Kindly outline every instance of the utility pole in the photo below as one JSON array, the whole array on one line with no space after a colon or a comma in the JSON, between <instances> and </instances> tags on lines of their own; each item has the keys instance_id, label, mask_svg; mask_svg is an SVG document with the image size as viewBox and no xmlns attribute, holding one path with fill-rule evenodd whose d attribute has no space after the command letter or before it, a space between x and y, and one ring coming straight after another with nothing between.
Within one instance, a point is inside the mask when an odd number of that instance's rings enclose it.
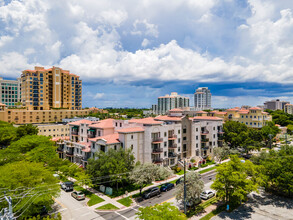
<instances>
[{"instance_id":1,"label":"utility pole","mask_svg":"<svg viewBox=\"0 0 293 220\"><path fill-rule=\"evenodd\" d=\"M184 212L186 216L186 159L184 159Z\"/></svg>"},{"instance_id":2,"label":"utility pole","mask_svg":"<svg viewBox=\"0 0 293 220\"><path fill-rule=\"evenodd\" d=\"M0 220L14 220L15 218L13 217L12 204L12 200L10 196L9 197L5 196L5 198L8 203L9 207L8 209L6 208L4 208L4 211L3 216L0 216L1 217Z\"/></svg>"}]
</instances>

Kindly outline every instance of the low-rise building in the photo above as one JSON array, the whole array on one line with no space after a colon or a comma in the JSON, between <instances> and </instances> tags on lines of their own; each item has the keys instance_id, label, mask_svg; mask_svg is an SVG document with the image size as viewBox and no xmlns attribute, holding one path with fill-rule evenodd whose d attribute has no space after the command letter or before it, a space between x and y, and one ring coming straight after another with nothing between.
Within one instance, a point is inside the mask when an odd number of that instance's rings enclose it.
<instances>
[{"instance_id":1,"label":"low-rise building","mask_svg":"<svg viewBox=\"0 0 293 220\"><path fill-rule=\"evenodd\" d=\"M69 136L69 125L67 124L61 124L63 123L57 124L51 123L49 124L35 124L35 125L38 129L38 135L42 135L55 138L56 137L64 137Z\"/></svg>"},{"instance_id":2,"label":"low-rise building","mask_svg":"<svg viewBox=\"0 0 293 220\"><path fill-rule=\"evenodd\" d=\"M216 111L210 111L209 115L222 118L226 121L237 121L246 125L249 127L256 128L260 128L268 124L268 122L272 121L272 117L267 112L263 112L262 108L256 107L252 107L248 109L243 109L238 107L234 107L236 108L228 109L224 112Z\"/></svg>"},{"instance_id":3,"label":"low-rise building","mask_svg":"<svg viewBox=\"0 0 293 220\"><path fill-rule=\"evenodd\" d=\"M85 119L91 121L99 121L99 118L93 117L75 117L73 118L66 118L62 119L62 122L67 123L73 122Z\"/></svg>"},{"instance_id":4,"label":"low-rise building","mask_svg":"<svg viewBox=\"0 0 293 220\"><path fill-rule=\"evenodd\" d=\"M22 108L13 108L11 109L6 107L2 107L2 109L0 112L0 119L1 121L5 121L11 123L19 124L34 123L44 123L57 122L61 122L63 118L72 118L76 116L85 116L89 114L89 110L88 109L82 110L69 110L65 109L47 110L29 110Z\"/></svg>"},{"instance_id":5,"label":"low-rise building","mask_svg":"<svg viewBox=\"0 0 293 220\"><path fill-rule=\"evenodd\" d=\"M154 118L150 117L141 119L122 120L108 119L97 121L82 120L69 123L70 131L70 139L57 142L58 146L58 150L60 158L68 158L71 162L78 163L85 167L89 158L95 158L95 152L101 151L105 152L111 149L117 150L122 147L124 149L131 149L135 157L135 160L144 163L150 162L164 166L173 166L184 158L193 158L200 161L213 154L213 148L222 145L222 131L223 119L216 117L199 116L193 117L184 117L181 109L175 109L170 111L169 115L161 115Z\"/></svg>"}]
</instances>

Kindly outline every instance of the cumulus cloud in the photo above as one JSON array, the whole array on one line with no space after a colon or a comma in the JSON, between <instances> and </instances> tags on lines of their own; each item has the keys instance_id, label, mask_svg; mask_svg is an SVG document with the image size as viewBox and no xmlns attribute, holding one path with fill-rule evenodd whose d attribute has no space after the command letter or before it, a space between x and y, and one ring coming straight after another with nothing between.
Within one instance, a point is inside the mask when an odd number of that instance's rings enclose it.
<instances>
[{"instance_id":1,"label":"cumulus cloud","mask_svg":"<svg viewBox=\"0 0 293 220\"><path fill-rule=\"evenodd\" d=\"M80 75L84 81L96 81L103 80L119 84L145 80L173 81L180 80L190 80L198 82L231 82L260 81L289 83L293 82L292 56L293 52L293 41L291 37L293 33L293 3L288 0L282 2L270 0L249 0L241 4L230 1L218 1L214 0L198 1L155 0L145 1L139 4L132 0L120 2L109 0L103 0L94 2L87 0L81 2L76 0L62 2L55 0L29 0L25 1L0 2L0 63L4 73L16 76L20 74L20 70L39 64L45 66L57 65Z\"/></svg>"},{"instance_id":2,"label":"cumulus cloud","mask_svg":"<svg viewBox=\"0 0 293 220\"><path fill-rule=\"evenodd\" d=\"M93 98L96 99L102 99L100 98L104 97L105 94L103 93L96 93Z\"/></svg>"}]
</instances>

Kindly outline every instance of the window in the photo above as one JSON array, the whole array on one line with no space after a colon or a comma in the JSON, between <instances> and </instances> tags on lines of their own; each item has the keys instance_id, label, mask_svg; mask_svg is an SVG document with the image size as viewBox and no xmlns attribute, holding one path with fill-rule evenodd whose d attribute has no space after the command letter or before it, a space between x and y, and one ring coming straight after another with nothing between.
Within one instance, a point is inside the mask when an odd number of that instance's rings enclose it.
<instances>
[{"instance_id":1,"label":"window","mask_svg":"<svg viewBox=\"0 0 293 220\"><path fill-rule=\"evenodd\" d=\"M198 140L198 136L196 136L196 140Z\"/></svg>"},{"instance_id":2,"label":"window","mask_svg":"<svg viewBox=\"0 0 293 220\"><path fill-rule=\"evenodd\" d=\"M178 142L179 144L181 140L179 139L181 138L178 138Z\"/></svg>"},{"instance_id":3,"label":"window","mask_svg":"<svg viewBox=\"0 0 293 220\"><path fill-rule=\"evenodd\" d=\"M133 139L133 135L131 135L131 139Z\"/></svg>"},{"instance_id":4,"label":"window","mask_svg":"<svg viewBox=\"0 0 293 220\"><path fill-rule=\"evenodd\" d=\"M164 132L164 137L168 136L167 135L167 132Z\"/></svg>"},{"instance_id":5,"label":"window","mask_svg":"<svg viewBox=\"0 0 293 220\"><path fill-rule=\"evenodd\" d=\"M186 128L183 128L183 132L185 135L186 131Z\"/></svg>"},{"instance_id":6,"label":"window","mask_svg":"<svg viewBox=\"0 0 293 220\"><path fill-rule=\"evenodd\" d=\"M183 140L186 140L186 137L183 137Z\"/></svg>"},{"instance_id":7,"label":"window","mask_svg":"<svg viewBox=\"0 0 293 220\"><path fill-rule=\"evenodd\" d=\"M167 152L165 150L164 154L165 158L167 156Z\"/></svg>"},{"instance_id":8,"label":"window","mask_svg":"<svg viewBox=\"0 0 293 220\"><path fill-rule=\"evenodd\" d=\"M131 150L133 150L133 145L131 145Z\"/></svg>"},{"instance_id":9,"label":"window","mask_svg":"<svg viewBox=\"0 0 293 220\"><path fill-rule=\"evenodd\" d=\"M180 130L178 130L178 134L180 134Z\"/></svg>"},{"instance_id":10,"label":"window","mask_svg":"<svg viewBox=\"0 0 293 220\"><path fill-rule=\"evenodd\" d=\"M167 142L164 142L164 147L167 147Z\"/></svg>"},{"instance_id":11,"label":"window","mask_svg":"<svg viewBox=\"0 0 293 220\"><path fill-rule=\"evenodd\" d=\"M196 128L196 132L198 132L198 128Z\"/></svg>"},{"instance_id":12,"label":"window","mask_svg":"<svg viewBox=\"0 0 293 220\"><path fill-rule=\"evenodd\" d=\"M198 148L198 142L196 145L196 148Z\"/></svg>"}]
</instances>

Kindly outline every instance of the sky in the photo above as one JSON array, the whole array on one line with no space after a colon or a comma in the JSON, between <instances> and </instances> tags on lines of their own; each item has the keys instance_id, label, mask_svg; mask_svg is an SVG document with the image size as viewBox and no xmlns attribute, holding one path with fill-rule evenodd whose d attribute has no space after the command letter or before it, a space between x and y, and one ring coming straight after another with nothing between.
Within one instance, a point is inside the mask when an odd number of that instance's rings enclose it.
<instances>
[{"instance_id":1,"label":"sky","mask_svg":"<svg viewBox=\"0 0 293 220\"><path fill-rule=\"evenodd\" d=\"M212 94L212 106L216 108L263 104L264 101L277 98L293 102L293 0L287 0L167 0L97 0L21 0L0 0L0 77L12 79L20 76L21 71L39 66L49 67L56 66L79 75L83 82L83 107L149 107L157 102L157 97L174 92L190 97L193 105L193 94L197 87L210 87Z\"/></svg>"}]
</instances>

